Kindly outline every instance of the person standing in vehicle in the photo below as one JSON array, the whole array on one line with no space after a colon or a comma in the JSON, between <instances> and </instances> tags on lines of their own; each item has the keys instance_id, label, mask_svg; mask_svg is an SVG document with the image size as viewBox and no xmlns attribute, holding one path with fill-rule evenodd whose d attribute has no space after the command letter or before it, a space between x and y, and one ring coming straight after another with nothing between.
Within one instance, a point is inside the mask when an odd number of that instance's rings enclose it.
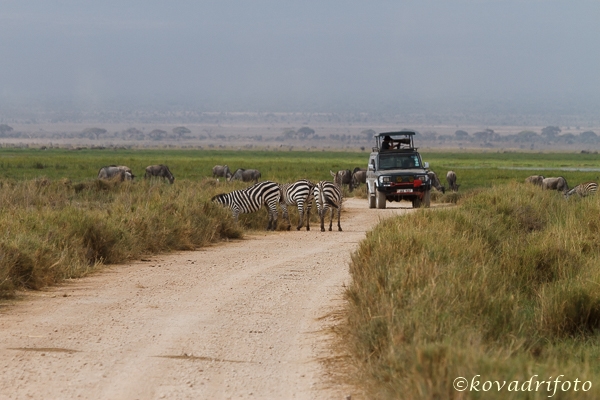
<instances>
[{"instance_id":1,"label":"person standing in vehicle","mask_svg":"<svg viewBox=\"0 0 600 400\"><path fill-rule=\"evenodd\" d=\"M391 140L390 136L385 136L382 142L381 149L382 150L389 150L391 147Z\"/></svg>"}]
</instances>

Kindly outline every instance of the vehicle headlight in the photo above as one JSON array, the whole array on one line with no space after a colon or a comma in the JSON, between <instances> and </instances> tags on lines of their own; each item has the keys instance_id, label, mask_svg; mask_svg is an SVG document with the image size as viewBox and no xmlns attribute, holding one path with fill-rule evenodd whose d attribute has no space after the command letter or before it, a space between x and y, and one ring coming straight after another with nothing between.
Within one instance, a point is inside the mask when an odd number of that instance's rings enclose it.
<instances>
[{"instance_id":1,"label":"vehicle headlight","mask_svg":"<svg viewBox=\"0 0 600 400\"><path fill-rule=\"evenodd\" d=\"M389 183L391 181L391 177L389 176L381 176L380 178L380 182L385 183Z\"/></svg>"},{"instance_id":2,"label":"vehicle headlight","mask_svg":"<svg viewBox=\"0 0 600 400\"><path fill-rule=\"evenodd\" d=\"M429 176L427 175L418 175L416 176L415 177L415 178L421 180L422 182L426 182L429 181Z\"/></svg>"}]
</instances>

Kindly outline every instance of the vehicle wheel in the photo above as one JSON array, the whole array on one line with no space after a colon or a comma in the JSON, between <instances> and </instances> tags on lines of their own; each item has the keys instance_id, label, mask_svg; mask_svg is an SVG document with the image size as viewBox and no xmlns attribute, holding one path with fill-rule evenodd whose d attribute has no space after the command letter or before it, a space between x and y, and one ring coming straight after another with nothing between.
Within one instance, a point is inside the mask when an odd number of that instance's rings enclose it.
<instances>
[{"instance_id":1,"label":"vehicle wheel","mask_svg":"<svg viewBox=\"0 0 600 400\"><path fill-rule=\"evenodd\" d=\"M430 190L426 190L424 193L423 200L423 207L428 208L430 207L430 203L431 197Z\"/></svg>"},{"instance_id":2,"label":"vehicle wheel","mask_svg":"<svg viewBox=\"0 0 600 400\"><path fill-rule=\"evenodd\" d=\"M420 198L416 197L418 198L414 198L412 201L413 208L417 208L421 207L422 202Z\"/></svg>"},{"instance_id":3,"label":"vehicle wheel","mask_svg":"<svg viewBox=\"0 0 600 400\"><path fill-rule=\"evenodd\" d=\"M382 192L376 191L376 208L379 209L385 209L386 207L386 197L384 192Z\"/></svg>"},{"instance_id":4,"label":"vehicle wheel","mask_svg":"<svg viewBox=\"0 0 600 400\"><path fill-rule=\"evenodd\" d=\"M368 193L368 200L369 208L372 209L376 207L376 199L375 195L370 195L372 194Z\"/></svg>"}]
</instances>

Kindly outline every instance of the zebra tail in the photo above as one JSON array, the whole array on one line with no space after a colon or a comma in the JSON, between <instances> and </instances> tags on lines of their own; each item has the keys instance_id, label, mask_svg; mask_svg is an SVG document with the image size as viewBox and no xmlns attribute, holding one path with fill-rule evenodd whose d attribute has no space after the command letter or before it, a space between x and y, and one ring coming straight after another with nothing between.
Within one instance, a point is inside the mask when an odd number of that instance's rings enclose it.
<instances>
[{"instance_id":1,"label":"zebra tail","mask_svg":"<svg viewBox=\"0 0 600 400\"><path fill-rule=\"evenodd\" d=\"M338 206L332 199L327 199L327 204L331 206L332 208L336 208L337 210Z\"/></svg>"},{"instance_id":2,"label":"zebra tail","mask_svg":"<svg viewBox=\"0 0 600 400\"><path fill-rule=\"evenodd\" d=\"M318 205L321 205L321 210L318 210L320 215L323 211L324 214L324 212L326 201L324 194L324 186L321 184L319 184L319 194Z\"/></svg>"}]
</instances>

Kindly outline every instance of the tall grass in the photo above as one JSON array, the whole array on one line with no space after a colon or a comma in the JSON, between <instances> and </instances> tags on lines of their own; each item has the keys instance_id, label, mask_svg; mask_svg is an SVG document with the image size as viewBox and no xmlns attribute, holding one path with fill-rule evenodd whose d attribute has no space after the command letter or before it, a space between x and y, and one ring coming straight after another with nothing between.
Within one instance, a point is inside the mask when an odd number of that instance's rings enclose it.
<instances>
[{"instance_id":1,"label":"tall grass","mask_svg":"<svg viewBox=\"0 0 600 400\"><path fill-rule=\"evenodd\" d=\"M482 380L525 381L537 373L539 382L563 374L562 380L589 380L594 384L600 384L600 348L598 344L600 324L600 197L564 199L561 194L520 184L513 183L476 191L463 197L456 208L416 213L384 221L369 234L352 257L351 270L353 280L347 291L349 347L360 367L360 379L369 389L371 398L436 399L471 398L547 398L550 393L541 388L539 392L458 392L452 386L455 378L481 376ZM588 392L560 392L552 398L599 398L600 387L593 386Z\"/></svg>"},{"instance_id":2,"label":"tall grass","mask_svg":"<svg viewBox=\"0 0 600 400\"><path fill-rule=\"evenodd\" d=\"M298 179L331 180L329 170L349 168L366 163L367 156L358 153L259 151L148 150L109 149L72 151L64 149L39 150L35 149L0 149L0 205L0 297L9 297L19 288L40 288L63 279L82 276L102 264L118 263L147 254L199 247L219 239L240 237L246 229L264 229L267 225L267 213L262 211L241 216L237 226L232 220L230 211L209 202L213 195L249 186L249 183L217 181L211 178L214 164L227 164L232 168L258 168L262 173L262 178L282 182L290 182ZM134 183L107 183L95 179L99 168L108 164L128 165L137 177ZM144 182L142 178L146 165L166 163L177 178L173 186L155 182ZM290 216L294 227L297 222L297 210L291 207ZM317 214L313 207L311 223L317 223ZM280 222L280 230L287 225Z\"/></svg>"},{"instance_id":3,"label":"tall grass","mask_svg":"<svg viewBox=\"0 0 600 400\"><path fill-rule=\"evenodd\" d=\"M224 238L240 238L244 228L260 228L263 216L257 215L245 216L240 225L235 225L230 211L210 202L210 197L220 191L226 191L212 180L178 182L177 186L153 182L120 183L94 180L75 184L62 180L37 179L26 181L3 181L0 193L0 225L2 229L0 236L0 297L10 297L16 289L25 288L37 289L64 279L82 276L103 264L118 263L148 254L178 250L190 250Z\"/></svg>"}]
</instances>

